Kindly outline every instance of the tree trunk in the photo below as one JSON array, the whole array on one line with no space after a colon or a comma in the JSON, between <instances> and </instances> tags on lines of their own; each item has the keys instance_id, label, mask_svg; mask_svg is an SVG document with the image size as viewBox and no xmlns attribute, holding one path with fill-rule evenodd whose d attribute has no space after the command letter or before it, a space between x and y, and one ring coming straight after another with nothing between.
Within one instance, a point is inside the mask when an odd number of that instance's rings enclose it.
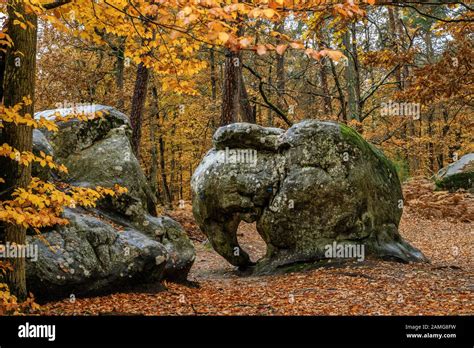
<instances>
[{"instance_id":1,"label":"tree trunk","mask_svg":"<svg viewBox=\"0 0 474 348\"><path fill-rule=\"evenodd\" d=\"M267 126L269 127L273 127L273 113L271 108L267 108ZM269 64L268 79L269 86L270 85L272 85L272 64Z\"/></svg>"},{"instance_id":2,"label":"tree trunk","mask_svg":"<svg viewBox=\"0 0 474 348\"><path fill-rule=\"evenodd\" d=\"M24 1L10 0L8 4L8 33L14 43L13 47L8 50L5 67L4 96L4 107L11 107L21 102L24 97L29 97L33 103L23 107L20 113L34 115L36 56L37 34L37 16L33 13L26 13ZM3 141L20 151L32 151L32 128L28 126L6 123L3 132ZM17 161L5 161L3 170L6 188L27 188L31 180L31 166L20 166ZM7 273L6 278L11 292L18 297L20 301L24 300L27 296L24 258L16 258L8 260L14 270ZM20 225L5 224L5 242L18 245L26 245L26 229ZM26 30L13 23L17 20L23 22L28 20L34 27L27 26ZM10 190L8 196L13 191Z\"/></svg>"},{"instance_id":3,"label":"tree trunk","mask_svg":"<svg viewBox=\"0 0 474 348\"><path fill-rule=\"evenodd\" d=\"M169 209L172 209L172 199L170 190L168 185L166 172L165 151L165 143L161 134L159 138L160 160L160 164L161 176L163 188L167 205Z\"/></svg>"},{"instance_id":4,"label":"tree trunk","mask_svg":"<svg viewBox=\"0 0 474 348\"><path fill-rule=\"evenodd\" d=\"M153 100L151 106L149 121L149 131L151 147L151 158L150 175L149 179L151 188L158 201L162 202L161 196L160 196L158 188L158 158L156 140L156 122L159 115L159 111L158 94L157 90L155 86L152 86L152 92Z\"/></svg>"},{"instance_id":5,"label":"tree trunk","mask_svg":"<svg viewBox=\"0 0 474 348\"><path fill-rule=\"evenodd\" d=\"M356 63L352 52L351 37L351 33L349 28L343 36L343 43L345 47L345 54L347 58L347 65L345 71L347 87L347 96L348 108L347 121L354 119L358 121L360 120L358 113L358 108L357 91L356 93L357 85L356 69L355 65Z\"/></svg>"},{"instance_id":6,"label":"tree trunk","mask_svg":"<svg viewBox=\"0 0 474 348\"><path fill-rule=\"evenodd\" d=\"M284 94L285 92L285 62L284 53L281 55L277 53L276 56L277 61L276 66L276 79L277 79L276 83L278 99L277 106L282 110L287 109L287 106L285 104ZM284 32L284 22L280 23L276 29L277 32L282 33ZM282 43L281 40L276 41L278 44Z\"/></svg>"},{"instance_id":7,"label":"tree trunk","mask_svg":"<svg viewBox=\"0 0 474 348\"><path fill-rule=\"evenodd\" d=\"M354 87L355 92L356 106L357 120L360 121L362 116L363 110L363 105L361 102L360 79L360 69L357 48L357 44L356 27L355 23L352 23L351 31L352 39L352 57L354 73L355 82Z\"/></svg>"},{"instance_id":8,"label":"tree trunk","mask_svg":"<svg viewBox=\"0 0 474 348\"><path fill-rule=\"evenodd\" d=\"M211 48L210 51L210 63L211 77L210 75L211 83L211 97L214 102L217 98L217 79L215 65L215 53L213 48Z\"/></svg>"},{"instance_id":9,"label":"tree trunk","mask_svg":"<svg viewBox=\"0 0 474 348\"><path fill-rule=\"evenodd\" d=\"M341 109L340 112L341 117L338 117L340 121L347 121L346 101L345 98L337 73L334 62L330 59L328 57L331 70L332 74L336 85L339 97L338 97L340 104Z\"/></svg>"},{"instance_id":10,"label":"tree trunk","mask_svg":"<svg viewBox=\"0 0 474 348\"><path fill-rule=\"evenodd\" d=\"M143 110L144 110L147 93L147 87L149 75L149 71L147 67L142 63L140 63L137 68L136 78L133 97L132 102L132 107L130 119L131 123L132 131L132 148L134 153L138 160L140 160L141 126L142 128Z\"/></svg>"},{"instance_id":11,"label":"tree trunk","mask_svg":"<svg viewBox=\"0 0 474 348\"><path fill-rule=\"evenodd\" d=\"M390 6L388 6L389 29L392 35L391 40L391 46L398 57L400 49L399 48L400 44L399 40L401 40L402 39L397 36L399 32L397 28L398 24L397 15L394 11L394 9ZM398 89L400 90L402 89L401 76L401 70L399 66L395 71L395 75Z\"/></svg>"},{"instance_id":12,"label":"tree trunk","mask_svg":"<svg viewBox=\"0 0 474 348\"><path fill-rule=\"evenodd\" d=\"M239 87L240 97L239 101L241 114L241 119L243 122L256 123L256 113L255 111L250 104L244 80L243 79L242 69L240 69L239 78Z\"/></svg>"},{"instance_id":13,"label":"tree trunk","mask_svg":"<svg viewBox=\"0 0 474 348\"><path fill-rule=\"evenodd\" d=\"M159 139L160 166L161 176L161 177L165 201L169 209L172 209L172 199L170 189L168 185L168 182L166 172L166 162L165 155L166 151L165 146L165 142L162 134L160 134ZM163 119L165 119L167 114L163 114Z\"/></svg>"},{"instance_id":14,"label":"tree trunk","mask_svg":"<svg viewBox=\"0 0 474 348\"><path fill-rule=\"evenodd\" d=\"M238 113L239 101L240 94L239 91L239 77L240 55L236 52L228 50L226 53L224 67L224 78L222 92L221 126L236 122L236 117Z\"/></svg>"},{"instance_id":15,"label":"tree trunk","mask_svg":"<svg viewBox=\"0 0 474 348\"><path fill-rule=\"evenodd\" d=\"M327 67L325 58L321 61L321 65L319 71L319 72L321 83L323 94L325 95L324 100L324 109L325 113L333 115L333 110L331 101L331 97L329 95L330 93L328 85L327 74L326 67ZM329 115L324 115L327 116Z\"/></svg>"},{"instance_id":16,"label":"tree trunk","mask_svg":"<svg viewBox=\"0 0 474 348\"><path fill-rule=\"evenodd\" d=\"M124 81L125 59L124 55L125 47L125 42L124 38L120 37L119 39L120 43L115 52L116 58L116 69L115 73L116 85L118 91L118 95L117 108L123 111L124 105Z\"/></svg>"}]
</instances>

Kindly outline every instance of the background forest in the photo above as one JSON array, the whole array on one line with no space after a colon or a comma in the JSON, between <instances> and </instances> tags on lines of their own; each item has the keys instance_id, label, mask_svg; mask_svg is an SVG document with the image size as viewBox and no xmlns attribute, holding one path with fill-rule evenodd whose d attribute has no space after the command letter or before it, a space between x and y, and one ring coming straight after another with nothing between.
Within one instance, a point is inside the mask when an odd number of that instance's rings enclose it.
<instances>
[{"instance_id":1,"label":"background forest","mask_svg":"<svg viewBox=\"0 0 474 348\"><path fill-rule=\"evenodd\" d=\"M147 73L128 55L126 38L97 32L86 34L71 13L60 16L75 31L61 32L48 23L40 23L36 106L37 110L55 108L62 103L96 103L114 106L128 115L135 115L133 100L134 92L146 93L139 150L141 161L162 203L190 200L189 179L194 169L211 144L211 137L218 126L229 122L255 120L259 125L285 127L304 119L335 120L349 124L361 132L366 139L381 147L396 164L402 180L418 175L432 176L436 171L472 150L472 53L472 9L467 4L431 5L420 6L412 1L406 4L397 3L386 6L364 6L365 15L347 13L343 8L334 14L334 6L321 3L316 12L299 20L290 16L280 21L259 18L245 22L240 31L262 44L254 50L246 49L238 54L241 64L232 71L225 68L227 62L232 62L236 55L222 47L203 45L188 48L193 53L192 58L181 56L166 44L153 48ZM391 102L419 103L419 116L382 113L383 104ZM315 60L314 50L327 48L335 49L337 61L328 56ZM173 65L191 64L186 76L174 77ZM239 101L229 100L225 88L242 90ZM178 56L172 61L162 62L171 49ZM185 42L182 53L193 43ZM222 104L231 104L229 113ZM139 84L145 73L147 82ZM298 45L305 47L297 50L291 48Z\"/></svg>"}]
</instances>

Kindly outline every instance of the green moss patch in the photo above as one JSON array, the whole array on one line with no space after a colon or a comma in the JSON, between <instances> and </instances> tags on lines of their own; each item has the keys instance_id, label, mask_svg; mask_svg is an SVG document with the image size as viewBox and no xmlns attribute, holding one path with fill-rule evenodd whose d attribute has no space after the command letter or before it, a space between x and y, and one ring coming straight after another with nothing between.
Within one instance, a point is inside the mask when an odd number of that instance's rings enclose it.
<instances>
[{"instance_id":1,"label":"green moss patch","mask_svg":"<svg viewBox=\"0 0 474 348\"><path fill-rule=\"evenodd\" d=\"M455 174L438 181L436 181L436 185L438 189L454 191L461 188L466 189L470 189L474 188L474 172L467 172Z\"/></svg>"}]
</instances>

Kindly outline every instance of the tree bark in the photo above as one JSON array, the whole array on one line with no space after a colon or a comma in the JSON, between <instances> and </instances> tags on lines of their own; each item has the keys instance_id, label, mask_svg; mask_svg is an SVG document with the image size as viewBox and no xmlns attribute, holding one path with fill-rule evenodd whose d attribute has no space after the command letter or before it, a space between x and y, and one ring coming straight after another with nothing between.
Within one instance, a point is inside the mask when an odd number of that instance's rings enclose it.
<instances>
[{"instance_id":1,"label":"tree bark","mask_svg":"<svg viewBox=\"0 0 474 348\"><path fill-rule=\"evenodd\" d=\"M278 103L277 104L280 109L287 109L285 102L284 96L285 90L285 62L284 53L280 55L277 52L276 57L277 62L276 65L276 79L277 79L276 83L278 99ZM276 29L277 32L282 33L284 32L284 22L280 23ZM277 44L281 44L281 40L278 40Z\"/></svg>"},{"instance_id":2,"label":"tree bark","mask_svg":"<svg viewBox=\"0 0 474 348\"><path fill-rule=\"evenodd\" d=\"M159 138L160 160L160 166L162 183L167 205L169 209L172 209L172 199L170 190L168 185L166 172L165 151L165 143L161 134Z\"/></svg>"},{"instance_id":3,"label":"tree bark","mask_svg":"<svg viewBox=\"0 0 474 348\"><path fill-rule=\"evenodd\" d=\"M168 187L168 182L166 172L165 146L165 142L162 134L160 134L159 139L160 166L161 176L161 177L164 195L167 206L170 209L172 209L172 198L169 186ZM164 118L167 116L165 115L162 117Z\"/></svg>"},{"instance_id":4,"label":"tree bark","mask_svg":"<svg viewBox=\"0 0 474 348\"><path fill-rule=\"evenodd\" d=\"M140 160L141 126L142 128L143 110L144 110L147 93L147 87L149 75L149 71L147 67L142 63L140 63L137 68L136 78L133 97L132 100L132 107L130 119L131 123L132 131L132 148L134 153L138 160Z\"/></svg>"},{"instance_id":5,"label":"tree bark","mask_svg":"<svg viewBox=\"0 0 474 348\"><path fill-rule=\"evenodd\" d=\"M241 118L243 122L256 123L256 114L254 110L250 104L248 97L248 95L243 77L242 69L240 69L239 78L239 89L240 95L239 102L240 104Z\"/></svg>"},{"instance_id":6,"label":"tree bark","mask_svg":"<svg viewBox=\"0 0 474 348\"><path fill-rule=\"evenodd\" d=\"M267 126L269 127L273 127L273 113L271 108L267 108ZM268 71L268 81L269 85L272 85L272 64L269 64Z\"/></svg>"},{"instance_id":7,"label":"tree bark","mask_svg":"<svg viewBox=\"0 0 474 348\"><path fill-rule=\"evenodd\" d=\"M241 62L239 53L228 50L225 57L224 76L222 92L221 126L236 122L239 109L240 89L240 72Z\"/></svg>"},{"instance_id":8,"label":"tree bark","mask_svg":"<svg viewBox=\"0 0 474 348\"><path fill-rule=\"evenodd\" d=\"M321 83L323 94L325 95L324 100L324 109L325 113L332 114L333 110L331 100L330 93L328 85L326 60L324 59L322 60L321 61L321 65L319 71L319 72Z\"/></svg>"},{"instance_id":9,"label":"tree bark","mask_svg":"<svg viewBox=\"0 0 474 348\"><path fill-rule=\"evenodd\" d=\"M329 60L329 65L330 63L331 70L337 89L339 97L338 97L340 104L341 109L340 112L341 117L338 118L342 121L347 121L346 101L345 98L337 73L334 62L330 59Z\"/></svg>"},{"instance_id":10,"label":"tree bark","mask_svg":"<svg viewBox=\"0 0 474 348\"><path fill-rule=\"evenodd\" d=\"M153 99L149 116L149 132L151 147L151 161L149 183L150 181L150 186L156 198L162 203L161 196L158 189L158 157L156 141L156 122L159 117L159 109L158 92L155 86L151 88Z\"/></svg>"},{"instance_id":11,"label":"tree bark","mask_svg":"<svg viewBox=\"0 0 474 348\"><path fill-rule=\"evenodd\" d=\"M217 98L217 79L215 65L215 53L213 48L211 48L210 51L210 63L211 77L210 75L211 83L211 97L214 102Z\"/></svg>"},{"instance_id":12,"label":"tree bark","mask_svg":"<svg viewBox=\"0 0 474 348\"><path fill-rule=\"evenodd\" d=\"M347 58L347 65L345 71L347 87L347 96L348 108L347 121L354 119L360 122L360 118L358 112L357 88L356 63L353 54L352 50L351 37L351 31L349 27L343 37L343 43L345 47L345 54Z\"/></svg>"},{"instance_id":13,"label":"tree bark","mask_svg":"<svg viewBox=\"0 0 474 348\"><path fill-rule=\"evenodd\" d=\"M125 59L124 53L125 49L125 41L123 37L119 37L119 45L115 48L116 62L116 69L115 73L116 85L118 92L118 96L119 98L117 102L117 108L123 111L124 105L124 81Z\"/></svg>"},{"instance_id":14,"label":"tree bark","mask_svg":"<svg viewBox=\"0 0 474 348\"><path fill-rule=\"evenodd\" d=\"M27 13L24 2L17 0L8 0L8 34L14 43L13 47L8 50L5 64L4 99L4 107L11 107L23 101L23 97L30 97L32 104L23 106L20 113L34 115L35 84L37 31L37 15L31 12ZM5 123L2 136L3 141L20 151L32 151L32 127L10 123ZM28 187L31 181L31 166L22 166L15 161L7 160L3 169L5 182L5 187L15 189ZM27 296L25 269L25 258L15 258L8 260L14 270L7 272L6 279L12 293L17 296L20 301L24 300ZM26 245L26 229L20 225L6 224L5 229L5 242L18 245ZM26 30L14 24L15 20L24 21L29 21L34 27L27 26ZM3 199L10 199L11 189Z\"/></svg>"},{"instance_id":15,"label":"tree bark","mask_svg":"<svg viewBox=\"0 0 474 348\"><path fill-rule=\"evenodd\" d=\"M403 39L398 37L399 30L397 29L398 23L396 14L391 6L388 6L387 11L388 9L389 27L392 36L391 39L391 44L392 48L398 57L399 53L400 43L399 40ZM396 82L397 80L397 86L399 90L402 90L401 74L401 70L399 66L395 72Z\"/></svg>"}]
</instances>

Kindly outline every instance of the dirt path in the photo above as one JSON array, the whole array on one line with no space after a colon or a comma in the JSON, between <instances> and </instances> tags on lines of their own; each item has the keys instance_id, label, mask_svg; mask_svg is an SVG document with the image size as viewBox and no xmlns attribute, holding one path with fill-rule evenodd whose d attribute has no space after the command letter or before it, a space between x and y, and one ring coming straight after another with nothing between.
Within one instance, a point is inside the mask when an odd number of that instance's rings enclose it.
<instances>
[{"instance_id":1,"label":"dirt path","mask_svg":"<svg viewBox=\"0 0 474 348\"><path fill-rule=\"evenodd\" d=\"M193 225L191 211L182 211L177 218L183 225L194 230L193 237L197 252L197 257L189 278L200 284L199 289L166 282L168 291L156 293L120 293L100 297L77 299L73 304L68 300L47 304L46 309L48 314L97 314L101 312L115 312L154 315L371 315L421 315L474 314L474 238L471 224L427 219L405 213L402 220L401 232L404 237L423 251L430 260L431 264L403 264L391 262L369 261L348 264L343 267L317 269L300 273L260 277L242 277L204 241ZM254 260L265 253L265 244L258 235L253 225L243 223L239 229L239 240Z\"/></svg>"}]
</instances>

